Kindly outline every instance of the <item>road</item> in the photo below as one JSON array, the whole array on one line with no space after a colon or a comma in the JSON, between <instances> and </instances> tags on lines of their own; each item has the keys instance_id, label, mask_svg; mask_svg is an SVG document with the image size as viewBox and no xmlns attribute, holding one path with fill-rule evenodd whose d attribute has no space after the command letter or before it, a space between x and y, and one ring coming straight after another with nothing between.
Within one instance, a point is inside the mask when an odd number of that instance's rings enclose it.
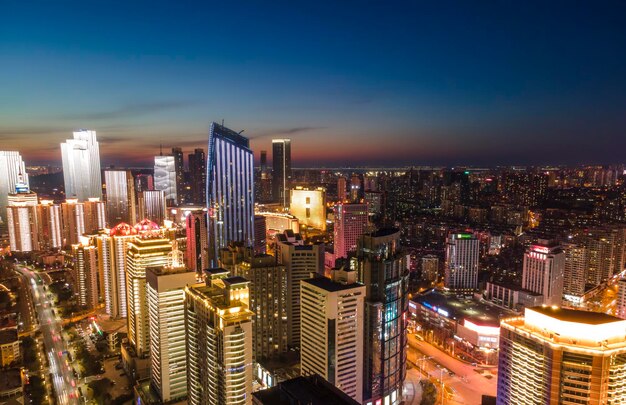
<instances>
[{"instance_id":1,"label":"road","mask_svg":"<svg viewBox=\"0 0 626 405\"><path fill-rule=\"evenodd\" d=\"M76 387L76 381L72 371L67 353L67 346L62 336L62 330L59 322L53 312L52 303L48 298L43 286L38 275L25 266L19 264L14 268L21 273L30 284L32 294L31 294L37 313L44 344L49 363L49 371L56 395L58 404L63 405L70 405L79 404L79 396Z\"/></svg>"},{"instance_id":2,"label":"road","mask_svg":"<svg viewBox=\"0 0 626 405\"><path fill-rule=\"evenodd\" d=\"M467 405L477 405L481 403L482 395L496 395L497 387L497 376L492 374L495 369L482 369L472 366L454 358L433 346L416 338L410 333L409 340L408 359L420 369L425 371L431 377L438 380L443 376L443 384L454 392L453 398L445 399L444 404ZM450 376L449 371L453 372L455 376ZM438 391L442 387L438 386Z\"/></svg>"}]
</instances>

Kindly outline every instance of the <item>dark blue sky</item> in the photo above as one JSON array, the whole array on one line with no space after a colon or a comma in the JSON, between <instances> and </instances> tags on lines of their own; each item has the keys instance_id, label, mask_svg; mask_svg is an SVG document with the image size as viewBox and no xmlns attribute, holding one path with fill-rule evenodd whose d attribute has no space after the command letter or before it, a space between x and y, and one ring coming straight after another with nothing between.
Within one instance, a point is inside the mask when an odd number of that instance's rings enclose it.
<instances>
[{"instance_id":1,"label":"dark blue sky","mask_svg":"<svg viewBox=\"0 0 626 405\"><path fill-rule=\"evenodd\" d=\"M217 4L182 2L43 1L39 2L5 1L0 7L0 149L19 149L31 163L60 161L59 145L76 127L97 129L104 163L149 164L161 141L166 147L179 145L187 149L206 144L209 121L225 119L225 124L250 136L255 150L270 149L271 137L292 137L294 166L357 164L470 164L623 163L626 146L626 3L622 2L421 2L221 2Z\"/></svg>"}]
</instances>

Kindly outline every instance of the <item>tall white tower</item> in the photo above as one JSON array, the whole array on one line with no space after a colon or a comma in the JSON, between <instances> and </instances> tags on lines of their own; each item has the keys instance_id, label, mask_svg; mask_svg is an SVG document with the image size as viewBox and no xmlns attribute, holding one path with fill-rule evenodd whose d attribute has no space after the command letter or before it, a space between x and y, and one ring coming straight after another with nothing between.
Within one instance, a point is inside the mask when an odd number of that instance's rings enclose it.
<instances>
[{"instance_id":1,"label":"tall white tower","mask_svg":"<svg viewBox=\"0 0 626 405\"><path fill-rule=\"evenodd\" d=\"M82 129L73 133L74 138L61 143L61 147L63 167L65 190L66 197L71 198L76 198L80 201L85 201L91 197L102 198L102 186L100 162L99 149L95 131Z\"/></svg>"},{"instance_id":2,"label":"tall white tower","mask_svg":"<svg viewBox=\"0 0 626 405\"><path fill-rule=\"evenodd\" d=\"M25 165L18 151L0 151L0 223L6 222L7 215L6 208L8 205L8 195L16 192L16 185L23 183L27 187L29 186L28 175L26 174Z\"/></svg>"}]
</instances>

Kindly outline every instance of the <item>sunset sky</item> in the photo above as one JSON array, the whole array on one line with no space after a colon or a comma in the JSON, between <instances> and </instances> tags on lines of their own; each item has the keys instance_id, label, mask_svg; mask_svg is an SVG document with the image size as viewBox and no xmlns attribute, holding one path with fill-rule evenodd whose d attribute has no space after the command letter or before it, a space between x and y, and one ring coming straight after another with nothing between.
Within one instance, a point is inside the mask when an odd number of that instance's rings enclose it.
<instances>
[{"instance_id":1,"label":"sunset sky","mask_svg":"<svg viewBox=\"0 0 626 405\"><path fill-rule=\"evenodd\" d=\"M43 1L37 2L7 1L0 4L0 150L20 150L28 164L42 163L61 164L59 143L70 137L74 129L85 128L97 130L103 164L138 166L151 164L160 146L206 147L209 122L224 120L225 125L250 137L257 157L262 149L271 150L271 137L291 137L294 166L469 164L623 163L626 146L626 3L617 1L595 2L467 2L349 2L220 2L214 5L185 2Z\"/></svg>"}]
</instances>

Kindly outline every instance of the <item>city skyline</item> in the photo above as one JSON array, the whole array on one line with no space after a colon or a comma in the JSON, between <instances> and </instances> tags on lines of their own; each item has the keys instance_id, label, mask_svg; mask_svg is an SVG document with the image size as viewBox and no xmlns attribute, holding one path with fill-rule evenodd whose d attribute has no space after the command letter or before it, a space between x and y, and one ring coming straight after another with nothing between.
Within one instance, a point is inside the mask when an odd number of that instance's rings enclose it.
<instances>
[{"instance_id":1,"label":"city skyline","mask_svg":"<svg viewBox=\"0 0 626 405\"><path fill-rule=\"evenodd\" d=\"M622 160L626 80L622 77L626 32L618 17L624 10L623 4L565 6L554 3L547 5L463 5L433 6L402 2L392 9L374 3L355 12L349 4L272 5L253 3L236 9L229 5L186 7L156 3L150 9L139 4L129 5L124 13L94 5L59 8L45 4L33 9L17 4L8 5L0 20L2 38L0 48L7 59L0 70L4 78L0 133L3 149L19 150L29 164L61 162L58 146L70 132L84 127L98 131L104 165L150 166L150 155L157 155L159 144L182 147L185 151L204 146L210 121L220 122L247 135L256 154L270 147L272 138L292 138L294 167L376 165L611 164ZM74 21L89 20L89 29L78 30ZM208 17L220 15L207 25ZM330 141L335 147L323 148Z\"/></svg>"}]
</instances>

